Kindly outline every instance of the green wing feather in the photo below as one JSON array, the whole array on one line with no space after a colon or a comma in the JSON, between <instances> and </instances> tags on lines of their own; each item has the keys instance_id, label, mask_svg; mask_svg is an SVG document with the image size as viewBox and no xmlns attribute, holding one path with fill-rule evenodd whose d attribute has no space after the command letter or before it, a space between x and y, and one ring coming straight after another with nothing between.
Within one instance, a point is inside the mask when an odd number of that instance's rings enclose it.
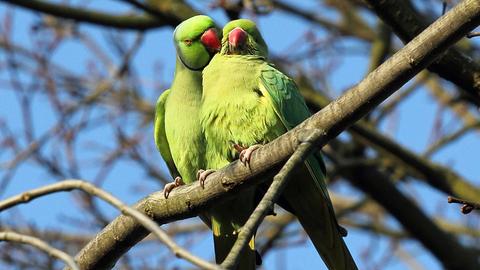
<instances>
[{"instance_id":1,"label":"green wing feather","mask_svg":"<svg viewBox=\"0 0 480 270\"><path fill-rule=\"evenodd\" d=\"M165 129L165 103L170 93L170 89L163 92L158 99L156 105L156 109L154 121L154 138L156 146L165 162L168 168L170 173L174 178L180 175L175 165L170 149L167 139Z\"/></svg>"},{"instance_id":2,"label":"green wing feather","mask_svg":"<svg viewBox=\"0 0 480 270\"><path fill-rule=\"evenodd\" d=\"M263 85L267 91L273 102L277 114L284 124L287 129L291 129L307 118L311 115L303 99L300 95L297 87L294 81L270 65L266 65L261 71L260 77Z\"/></svg>"},{"instance_id":3,"label":"green wing feather","mask_svg":"<svg viewBox=\"0 0 480 270\"><path fill-rule=\"evenodd\" d=\"M299 169L294 181L289 183L278 203L286 209L292 212L297 216L310 237L313 243L330 269L357 269L356 265L351 256L341 237L346 235L346 230L338 225L325 182L325 166L321 156L318 152L306 158L305 166ZM268 64L260 72L260 89L265 95L270 97L275 112L288 131L299 124L311 115L309 110L294 81Z\"/></svg>"},{"instance_id":4,"label":"green wing feather","mask_svg":"<svg viewBox=\"0 0 480 270\"><path fill-rule=\"evenodd\" d=\"M296 126L312 115L310 112L294 81L270 65L266 65L266 68L262 70L260 76L262 85L268 93L271 98L276 114L281 120L287 130L289 130ZM324 181L324 177L326 174L325 166L322 158L320 154L316 153L313 160L311 158L307 159L307 165L312 172L312 175L315 179L319 189L321 189L323 194L326 199L330 200ZM316 172L315 167L320 166L320 172Z\"/></svg>"}]
</instances>

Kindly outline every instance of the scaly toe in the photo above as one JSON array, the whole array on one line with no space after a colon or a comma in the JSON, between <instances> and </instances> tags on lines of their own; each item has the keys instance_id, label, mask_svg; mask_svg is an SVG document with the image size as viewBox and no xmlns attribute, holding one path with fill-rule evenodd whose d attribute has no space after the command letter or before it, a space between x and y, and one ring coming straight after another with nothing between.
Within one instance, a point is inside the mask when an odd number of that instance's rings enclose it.
<instances>
[{"instance_id":1,"label":"scaly toe","mask_svg":"<svg viewBox=\"0 0 480 270\"><path fill-rule=\"evenodd\" d=\"M247 150L245 149L241 151L239 155L239 159L245 167L246 165L247 167L247 161L245 157L246 152Z\"/></svg>"},{"instance_id":2,"label":"scaly toe","mask_svg":"<svg viewBox=\"0 0 480 270\"><path fill-rule=\"evenodd\" d=\"M240 161L246 166L248 166L251 159L251 156L253 152L257 150L257 149L261 147L262 146L258 144L250 146L246 149L242 150L239 157Z\"/></svg>"},{"instance_id":3,"label":"scaly toe","mask_svg":"<svg viewBox=\"0 0 480 270\"><path fill-rule=\"evenodd\" d=\"M181 177L177 176L174 180L175 187L177 187L183 185L184 185L183 179Z\"/></svg>"},{"instance_id":4,"label":"scaly toe","mask_svg":"<svg viewBox=\"0 0 480 270\"><path fill-rule=\"evenodd\" d=\"M206 179L208 176L209 175L216 171L211 169L206 170L201 169L197 171L197 179L200 183L200 185L203 189L204 188L204 184Z\"/></svg>"},{"instance_id":5,"label":"scaly toe","mask_svg":"<svg viewBox=\"0 0 480 270\"><path fill-rule=\"evenodd\" d=\"M167 199L170 193L175 187L175 183L169 183L165 185L164 190L164 195L165 199Z\"/></svg>"},{"instance_id":6,"label":"scaly toe","mask_svg":"<svg viewBox=\"0 0 480 270\"><path fill-rule=\"evenodd\" d=\"M164 190L164 197L167 199L171 191L175 188L179 186L184 185L184 183L181 177L177 176L174 180L174 181L165 185Z\"/></svg>"}]
</instances>

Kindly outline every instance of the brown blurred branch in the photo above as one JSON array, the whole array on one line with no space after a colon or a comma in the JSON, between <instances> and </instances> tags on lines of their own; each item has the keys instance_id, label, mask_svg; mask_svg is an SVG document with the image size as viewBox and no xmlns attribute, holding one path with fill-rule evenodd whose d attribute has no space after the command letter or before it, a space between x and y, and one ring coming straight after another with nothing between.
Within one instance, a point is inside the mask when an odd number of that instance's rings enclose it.
<instances>
[{"instance_id":1,"label":"brown blurred branch","mask_svg":"<svg viewBox=\"0 0 480 270\"><path fill-rule=\"evenodd\" d=\"M378 167L356 163L350 164L346 161L339 161L341 166L345 166L346 176L351 183L369 195L397 219L410 234L417 239L437 257L442 263L446 269L476 269L480 266L477 260L476 254L471 250L464 247L456 241L452 235L443 231L413 202L400 192L396 186L392 183L387 174L379 170Z\"/></svg>"},{"instance_id":2,"label":"brown blurred branch","mask_svg":"<svg viewBox=\"0 0 480 270\"><path fill-rule=\"evenodd\" d=\"M275 244L284 233L286 229L296 218L293 214L286 213L282 215L275 217L275 223L266 232L262 234L266 241L257 249L262 257L269 251L275 247Z\"/></svg>"},{"instance_id":3,"label":"brown blurred branch","mask_svg":"<svg viewBox=\"0 0 480 270\"><path fill-rule=\"evenodd\" d=\"M391 41L392 33L389 27L379 20L377 27L377 32L375 37L373 41L372 40L370 59L369 67L367 73L372 71L385 61L391 51Z\"/></svg>"},{"instance_id":4,"label":"brown blurred branch","mask_svg":"<svg viewBox=\"0 0 480 270\"><path fill-rule=\"evenodd\" d=\"M480 188L472 184L466 179L447 167L429 160L400 145L396 142L379 132L371 125L365 121L361 120L351 126L348 130L354 136L393 160L407 165L412 170L414 175L428 183L434 188L442 191L447 194L452 194L470 199L480 198ZM305 81L301 80L299 84L301 93L309 104L313 104L319 110L323 108L329 101L326 97L317 92Z\"/></svg>"},{"instance_id":5,"label":"brown blurred branch","mask_svg":"<svg viewBox=\"0 0 480 270\"><path fill-rule=\"evenodd\" d=\"M345 196L340 196L333 194L332 199L336 212L341 224L371 231L374 233L378 233L395 238L402 239L407 238L414 239L414 237L403 231L390 229L387 222L382 222L388 214L382 206L372 199L352 199ZM455 223L447 218L434 217L433 220L436 225L444 231L456 236L466 236L474 238L480 237L480 231L475 228L471 228L460 223ZM357 214L369 217L370 222L359 222ZM355 210L351 218L345 216L350 211ZM389 175L391 180L396 179Z\"/></svg>"},{"instance_id":6,"label":"brown blurred branch","mask_svg":"<svg viewBox=\"0 0 480 270\"><path fill-rule=\"evenodd\" d=\"M480 129L480 122L475 122L477 123L467 124L465 125L461 128L449 134L448 134L431 144L428 148L423 155L426 157L430 157L431 156L440 149L453 142L466 133L474 129Z\"/></svg>"},{"instance_id":7,"label":"brown blurred branch","mask_svg":"<svg viewBox=\"0 0 480 270\"><path fill-rule=\"evenodd\" d=\"M75 189L79 189L89 194L100 198L106 202L120 210L124 214L133 218L150 231L162 242L177 256L186 260L204 269L214 270L220 268L216 265L208 262L193 255L189 252L176 244L156 223L143 213L133 208L126 205L121 201L109 193L87 182L80 180L66 180L53 184L44 186L40 188L34 189L12 197L0 201L0 212L19 204L27 203L33 200L43 196L58 192L66 191L70 191Z\"/></svg>"},{"instance_id":8,"label":"brown blurred branch","mask_svg":"<svg viewBox=\"0 0 480 270\"><path fill-rule=\"evenodd\" d=\"M460 87L461 92L467 100L478 108L480 105L480 65L457 49L452 47L447 50L443 55L428 68L431 71L436 73L441 77L454 83ZM390 25L395 33L406 43L410 41L428 26L428 23L424 20L425 16L419 13L408 0L389 1L369 0L365 0L369 6L386 24Z\"/></svg>"},{"instance_id":9,"label":"brown blurred branch","mask_svg":"<svg viewBox=\"0 0 480 270\"><path fill-rule=\"evenodd\" d=\"M379 109L378 115L376 116L375 121L377 123L388 115L396 108L397 108L400 103L406 99L416 90L426 82L432 76L429 76L430 73L426 71L422 71L415 77L415 81L411 85L397 93L397 95L393 96L381 107Z\"/></svg>"},{"instance_id":10,"label":"brown blurred branch","mask_svg":"<svg viewBox=\"0 0 480 270\"><path fill-rule=\"evenodd\" d=\"M465 36L468 38L472 38L480 36L480 32L472 32L470 33L469 33Z\"/></svg>"},{"instance_id":11,"label":"brown blurred branch","mask_svg":"<svg viewBox=\"0 0 480 270\"><path fill-rule=\"evenodd\" d=\"M51 256L55 257L63 261L70 267L75 270L80 270L80 269L71 256L60 250L52 247L48 244L40 239L31 236L20 234L13 232L0 232L0 241L5 241L16 242L25 244L30 245L39 249L47 253Z\"/></svg>"},{"instance_id":12,"label":"brown blurred branch","mask_svg":"<svg viewBox=\"0 0 480 270\"><path fill-rule=\"evenodd\" d=\"M442 85L439 80L434 78L430 78L426 83L428 89L436 100L438 100L439 104L450 110L459 118L463 121L465 125L471 125L478 122L478 116L472 112L467 104L463 102L459 102L459 97L456 97L448 92Z\"/></svg>"},{"instance_id":13,"label":"brown blurred branch","mask_svg":"<svg viewBox=\"0 0 480 270\"><path fill-rule=\"evenodd\" d=\"M144 30L166 26L175 26L185 19L198 14L190 6L182 1L176 1L172 0L166 1L157 9L155 9L156 17L149 14L131 14L119 15L101 12L85 8L73 7L68 5L38 0L0 0L1 1L14 5L56 16L66 19L111 27L127 29Z\"/></svg>"},{"instance_id":14,"label":"brown blurred branch","mask_svg":"<svg viewBox=\"0 0 480 270\"><path fill-rule=\"evenodd\" d=\"M360 38L364 40L371 41L375 39L375 34L372 29L368 28L368 24L365 23L358 18L355 23L349 23L350 21L346 19L342 22L338 23L333 23L328 19L320 17L318 12L314 13L307 11L305 11L295 6L285 2L277 0L272 1L274 7L302 18L317 24L329 30L340 33L340 34L350 36L355 36Z\"/></svg>"},{"instance_id":15,"label":"brown blurred branch","mask_svg":"<svg viewBox=\"0 0 480 270\"><path fill-rule=\"evenodd\" d=\"M461 211L463 214L467 214L474 210L480 210L480 203L479 203L468 201L450 196L448 198L448 203L452 203L463 204L462 208L461 206Z\"/></svg>"},{"instance_id":16,"label":"brown blurred branch","mask_svg":"<svg viewBox=\"0 0 480 270\"><path fill-rule=\"evenodd\" d=\"M298 134L305 129L320 128L326 132L316 143L320 147L371 110L430 63L456 41L477 26L480 21L480 2L473 0L467 0L458 5L433 24L378 68L372 72L361 82L342 96L292 130L254 152L248 169L237 161L209 176L203 190L197 182L174 189L166 201L162 192L157 192L137 203L136 209L146 213L161 224L175 220L192 216L209 207L212 203L236 194L231 190L239 190L258 183L266 178L265 174L269 168L270 173L287 159L299 145ZM125 216L119 216L92 240L76 257L83 269L104 269L112 266L118 258L148 233L137 222ZM464 269L475 269L480 267L469 252L447 235L446 237L460 254L456 257L452 257L451 246L447 248L449 252L443 252L448 245L440 242L440 247L432 247L434 252L446 266L464 266ZM420 239L428 248L445 234L441 231L436 235L427 232L427 236L436 238ZM408 217L406 222L416 223ZM105 256L97 257L98 252ZM383 197L389 193L381 193ZM425 232L420 230L420 236ZM415 232L415 228L409 228Z\"/></svg>"}]
</instances>

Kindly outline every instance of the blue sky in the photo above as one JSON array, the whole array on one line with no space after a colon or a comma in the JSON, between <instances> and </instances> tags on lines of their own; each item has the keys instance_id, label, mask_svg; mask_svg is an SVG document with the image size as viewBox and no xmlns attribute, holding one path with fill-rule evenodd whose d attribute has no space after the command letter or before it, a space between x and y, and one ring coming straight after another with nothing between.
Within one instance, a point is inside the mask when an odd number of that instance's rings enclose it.
<instances>
[{"instance_id":1,"label":"blue sky","mask_svg":"<svg viewBox=\"0 0 480 270\"><path fill-rule=\"evenodd\" d=\"M387 119L383 125L386 133L394 137L401 143L413 150L421 153L429 143L430 133L438 107L424 88L414 93L395 113L395 118ZM134 58L134 66L139 75L143 89L153 105L160 92L152 86L154 81L161 81L167 86L173 77L175 53L172 41L172 28L167 27L148 32L142 46ZM55 194L0 214L0 220L5 221L10 218L22 216L44 228L62 228L66 230L74 230L79 229L63 222L65 216L80 216L82 211L77 202L69 194ZM279 12L256 18L273 56L284 55L308 28L322 38L325 34L320 27L312 25L300 19L291 17ZM104 189L123 199L126 203L133 203L149 193L163 188L153 181L146 180L147 176L130 162L125 161L117 164L105 182ZM477 133L469 133L457 142L447 147L434 156L434 160L448 165L464 176L479 184L480 169L476 155L480 149L480 144ZM273 252L264 258L265 269L317 269L324 266L310 242L307 241L304 245L288 248L279 252ZM344 90L360 81L366 73L368 66L368 53L345 57L338 56L337 68L328 78L332 97L336 97ZM74 40L62 44L53 57L53 62L75 73L82 73L88 70L92 62L96 65L100 65L94 54L90 54L86 48ZM362 269L372 266L363 264L362 256L373 256L379 261L391 248L384 239L372 237L361 231L350 229L346 241ZM58 181L39 168L32 162L27 162L18 169L12 183L2 198L33 188ZM15 132L21 133L21 120L18 102L13 93L5 82L7 75L1 70L0 77L0 116L5 119ZM437 208L444 206L446 196L430 189L426 185L406 183L401 185L406 194L421 194L420 199L430 213L438 213ZM15 42L34 49L33 39L28 26L39 17L27 11L16 9L13 38ZM44 96L35 95L33 106L35 112L34 121L37 135L41 134L55 123L53 111L45 105L47 101ZM412 241L402 241L404 250L415 250L414 254L425 269L442 269L437 261L416 242ZM90 35L109 51L106 36L107 29L89 25L81 25L80 30ZM109 139L113 136L110 129L95 129L84 135L83 142L100 141L107 146ZM199 243L193 251L205 258L212 258L211 238L207 235L199 237ZM100 9L120 11L126 7L120 5L115 5L113 0L89 5ZM440 213L456 220L472 218L468 216L459 216L455 206ZM222 26L227 20L222 11L216 10L206 12ZM339 45L345 48L359 48L368 51L368 47L363 44L348 40ZM164 168L160 156L156 154L152 138L150 144L153 154L148 157ZM406 265L396 259L386 269L405 269ZM113 218L119 213L115 210L100 202L101 207ZM85 148L80 157L87 162L94 155ZM131 187L136 183L141 183L145 188L132 194ZM302 1L302 7L316 7L316 1ZM83 177L87 180L95 174L86 169ZM0 7L0 16L5 16L7 9L3 3ZM0 163L6 162L9 155L0 153ZM178 260L173 260L170 265L184 266L186 264ZM340 190L346 194L355 194L350 188L345 187ZM365 254L365 250L370 247L379 252L373 254ZM135 32L129 32L128 39L130 43L135 39ZM151 125L144 130L145 134L152 134ZM396 120L394 131L387 129ZM5 53L1 52L0 61L5 61ZM326 62L319 59L317 65L326 65ZM162 67L159 72L154 69L159 63ZM330 12L326 11L325 16L334 16ZM390 224L399 226L393 219ZM178 241L189 243L186 238ZM452 116L453 122L459 121ZM113 52L110 56L115 60Z\"/></svg>"}]
</instances>

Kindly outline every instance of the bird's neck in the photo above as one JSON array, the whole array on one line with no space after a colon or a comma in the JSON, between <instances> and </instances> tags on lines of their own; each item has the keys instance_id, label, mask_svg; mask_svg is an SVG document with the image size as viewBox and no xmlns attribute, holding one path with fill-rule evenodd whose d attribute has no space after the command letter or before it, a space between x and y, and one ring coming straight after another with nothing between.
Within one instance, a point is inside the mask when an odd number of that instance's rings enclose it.
<instances>
[{"instance_id":1,"label":"bird's neck","mask_svg":"<svg viewBox=\"0 0 480 270\"><path fill-rule=\"evenodd\" d=\"M189 95L200 95L201 97L202 91L202 71L194 71L186 67L179 58L177 55L174 80L172 83L172 88L179 92L184 92Z\"/></svg>"}]
</instances>

